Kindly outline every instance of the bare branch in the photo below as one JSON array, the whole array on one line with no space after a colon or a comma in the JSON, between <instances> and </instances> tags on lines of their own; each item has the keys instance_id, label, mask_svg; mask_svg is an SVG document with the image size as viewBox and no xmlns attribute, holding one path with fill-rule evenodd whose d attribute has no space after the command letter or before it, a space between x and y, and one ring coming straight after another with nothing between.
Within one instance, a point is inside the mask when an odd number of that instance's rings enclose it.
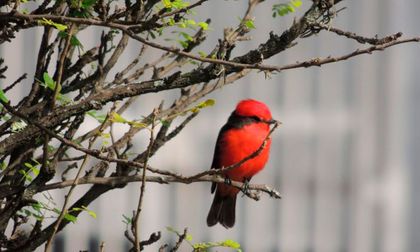
<instances>
[{"instance_id":1,"label":"bare branch","mask_svg":"<svg viewBox=\"0 0 420 252\"><path fill-rule=\"evenodd\" d=\"M150 239L145 240L140 242L140 250L141 252L144 248L144 247L152 244L158 241L161 237L161 233L160 231L158 232L152 233L149 238Z\"/></svg>"},{"instance_id":2,"label":"bare branch","mask_svg":"<svg viewBox=\"0 0 420 252\"><path fill-rule=\"evenodd\" d=\"M163 184L178 183L187 184L203 182L207 182L224 183L226 179L222 176L218 175L203 175L203 176L194 178L186 177L162 176L146 176L145 181L148 182ZM117 187L128 183L137 182L141 182L144 178L140 175L131 175L133 176L109 177L83 177L79 179L77 183L80 185L86 184L107 185L113 187ZM259 200L260 198L259 194L251 191L260 191L266 193L271 197L278 198L282 198L281 194L277 191L269 186L264 184L249 184L249 192L245 192L247 196L255 200ZM39 192L50 190L59 189L67 187L74 183L74 180L68 180L63 182L51 183L39 188ZM236 181L232 181L230 185L242 190L244 183Z\"/></svg>"},{"instance_id":3,"label":"bare branch","mask_svg":"<svg viewBox=\"0 0 420 252\"><path fill-rule=\"evenodd\" d=\"M381 38L372 38L361 36L355 33L351 32L344 31L340 29L332 27L328 25L321 24L317 24L313 26L316 28L319 27L319 29L332 32L337 34L337 35L346 37L355 40L360 43L363 44L367 43L373 45L380 45L384 44L389 43L396 40L402 36L402 33L400 32Z\"/></svg>"},{"instance_id":4,"label":"bare branch","mask_svg":"<svg viewBox=\"0 0 420 252\"><path fill-rule=\"evenodd\" d=\"M187 235L187 230L189 229L185 228L182 234L178 234L178 240L174 246L170 251L170 252L174 252L178 251L179 248L182 242L186 239Z\"/></svg>"},{"instance_id":5,"label":"bare branch","mask_svg":"<svg viewBox=\"0 0 420 252\"><path fill-rule=\"evenodd\" d=\"M156 109L153 113L154 116L152 120L152 125L150 131L150 136L149 145L147 149L147 153L145 158L144 165L142 171L142 180L137 208L135 214L132 224L132 228L135 241L135 248L136 252L140 252L140 242L139 244L140 236L140 226L139 219L142 208L143 201L145 192L146 180L146 174L148 163L152 150L154 144L155 138L154 134L156 113Z\"/></svg>"},{"instance_id":6,"label":"bare branch","mask_svg":"<svg viewBox=\"0 0 420 252\"><path fill-rule=\"evenodd\" d=\"M285 65L281 67L276 67L274 66L270 68L273 70L280 71L284 70L300 68L305 67L305 68L313 66L319 66L327 64L346 60L353 57L364 54L370 54L375 51L382 51L387 48L400 44L414 42L420 42L420 37L415 37L407 39L396 40L386 43L373 46L363 49L358 49L348 54L336 57L317 58L309 60L310 61L299 62L292 64Z\"/></svg>"}]
</instances>

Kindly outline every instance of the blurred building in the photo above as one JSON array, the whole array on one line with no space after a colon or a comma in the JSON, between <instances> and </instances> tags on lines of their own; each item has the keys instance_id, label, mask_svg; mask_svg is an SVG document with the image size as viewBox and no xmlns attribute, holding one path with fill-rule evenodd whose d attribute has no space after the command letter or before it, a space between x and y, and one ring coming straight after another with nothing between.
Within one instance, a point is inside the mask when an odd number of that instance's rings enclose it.
<instances>
[{"instance_id":1,"label":"blurred building","mask_svg":"<svg viewBox=\"0 0 420 252\"><path fill-rule=\"evenodd\" d=\"M145 203L141 218L143 239L153 232L161 230L164 238L154 246L148 247L145 251L154 251L165 242L174 242L177 238L164 227L169 226L181 231L187 226L194 242L223 240L229 238L241 243L244 251L327 252L373 252L386 251L391 252L418 251L420 247L420 182L420 154L420 70L420 44L405 44L369 55L359 56L348 61L310 68L285 71L265 79L263 73L254 73L212 94L211 98L216 99L216 106L206 109L173 141L167 144L151 161L154 166L192 174L209 168L218 131L238 101L248 97L264 101L272 108L273 116L284 124L274 133L271 158L265 170L253 178L252 182L269 184L280 190L284 197L279 201L264 195L258 203L246 197L238 197L237 222L234 228L227 230L219 226L208 228L205 221L211 202L210 183L159 185L147 184ZM93 219L84 213L77 224L71 224L57 239L56 251L99 250L99 244L105 240L105 251L125 251L128 245L123 234L125 227L122 215L130 216L137 205L139 182L120 190L115 190L105 195L89 207L97 213L98 219ZM372 0L368 1L344 1L339 7L348 7L332 21L332 26L355 32L367 36L383 36L402 31L406 37L419 35L420 1ZM320 56L325 57L345 54L363 46L325 31L316 36L298 40L299 44L267 62L271 64L281 65ZM25 71L32 75L39 38L35 29L19 34L19 39L0 48L0 56L6 59L10 69L7 73L10 81ZM211 30L208 41L200 50L208 50L222 35L223 27L235 25L245 9L247 1L210 1L197 9L197 18L212 17ZM294 17L304 13L310 1L304 1L304 6L288 17L272 19L270 6L278 1L266 1L257 10L255 24L257 29L251 32L253 42L241 42L234 51L234 55L240 55L267 39L269 30L279 34L290 25ZM175 97L175 93L167 92L163 94L150 94L136 103L139 109L126 114L136 119L163 98ZM143 148L147 142L147 136L138 136L136 148ZM137 54L138 47L132 42L128 54ZM98 35L85 33L85 38L97 41ZM181 251L191 251L185 243ZM68 190L53 192L62 195ZM80 194L88 187L81 187Z\"/></svg>"}]
</instances>

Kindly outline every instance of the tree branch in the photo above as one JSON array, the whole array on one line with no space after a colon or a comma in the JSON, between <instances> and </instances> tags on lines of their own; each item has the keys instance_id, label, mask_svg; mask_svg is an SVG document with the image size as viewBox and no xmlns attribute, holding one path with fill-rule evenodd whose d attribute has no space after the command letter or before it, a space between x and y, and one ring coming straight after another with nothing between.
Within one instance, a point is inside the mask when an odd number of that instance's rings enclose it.
<instances>
[{"instance_id":1,"label":"tree branch","mask_svg":"<svg viewBox=\"0 0 420 252\"><path fill-rule=\"evenodd\" d=\"M226 179L222 176L218 175L202 175L204 176L191 178L191 177L158 176L146 176L144 181L149 182L163 184L178 183L187 184L203 182L207 182L224 183ZM106 185L112 187L117 187L129 183L136 182L140 182L144 179L142 175L134 175L130 176L110 177L84 177L80 178L77 182L78 185L89 184L102 185ZM255 200L260 200L260 194L251 191L263 192L274 198L282 198L281 194L277 191L269 186L264 184L249 184L249 192L245 192L247 196ZM71 186L74 180L67 180L65 181L48 184L39 188L38 192L50 190L59 189ZM236 181L232 181L231 185L239 189L243 189L244 183Z\"/></svg>"}]
</instances>

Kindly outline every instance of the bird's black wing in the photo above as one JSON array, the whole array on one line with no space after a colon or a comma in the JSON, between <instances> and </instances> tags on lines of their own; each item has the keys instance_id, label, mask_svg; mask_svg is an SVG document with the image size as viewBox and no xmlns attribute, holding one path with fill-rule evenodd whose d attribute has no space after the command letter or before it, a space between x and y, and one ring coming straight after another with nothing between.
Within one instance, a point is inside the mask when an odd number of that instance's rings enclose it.
<instances>
[{"instance_id":1,"label":"bird's black wing","mask_svg":"<svg viewBox=\"0 0 420 252\"><path fill-rule=\"evenodd\" d=\"M211 169L219 169L221 168L220 159L223 143L223 136L224 134L229 128L228 124L225 124L220 131L218 135L218 136L215 147ZM215 191L216 187L216 183L214 182L213 181L211 189L211 193L213 193Z\"/></svg>"}]
</instances>

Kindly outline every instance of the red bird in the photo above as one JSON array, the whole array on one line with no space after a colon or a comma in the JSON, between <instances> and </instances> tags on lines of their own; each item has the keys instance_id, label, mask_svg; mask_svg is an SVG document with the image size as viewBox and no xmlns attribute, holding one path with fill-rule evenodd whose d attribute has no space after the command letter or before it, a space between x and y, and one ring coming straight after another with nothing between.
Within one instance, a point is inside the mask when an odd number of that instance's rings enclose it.
<instances>
[{"instance_id":1,"label":"red bird","mask_svg":"<svg viewBox=\"0 0 420 252\"><path fill-rule=\"evenodd\" d=\"M226 124L220 130L216 144L213 160L211 168L218 169L236 164L259 149L268 135L270 128L270 124L277 123L273 118L269 109L264 103L251 99L240 101L230 116ZM218 223L218 222L226 228L234 227L235 219L236 196L240 190L225 183L213 183L211 189L212 193L216 191L212 205L207 218L207 225L212 226ZM258 156L247 161L240 166L228 171L224 172L224 176L228 179L241 182L248 183L254 175L264 168L269 156L271 139L268 139L265 147Z\"/></svg>"}]
</instances>

